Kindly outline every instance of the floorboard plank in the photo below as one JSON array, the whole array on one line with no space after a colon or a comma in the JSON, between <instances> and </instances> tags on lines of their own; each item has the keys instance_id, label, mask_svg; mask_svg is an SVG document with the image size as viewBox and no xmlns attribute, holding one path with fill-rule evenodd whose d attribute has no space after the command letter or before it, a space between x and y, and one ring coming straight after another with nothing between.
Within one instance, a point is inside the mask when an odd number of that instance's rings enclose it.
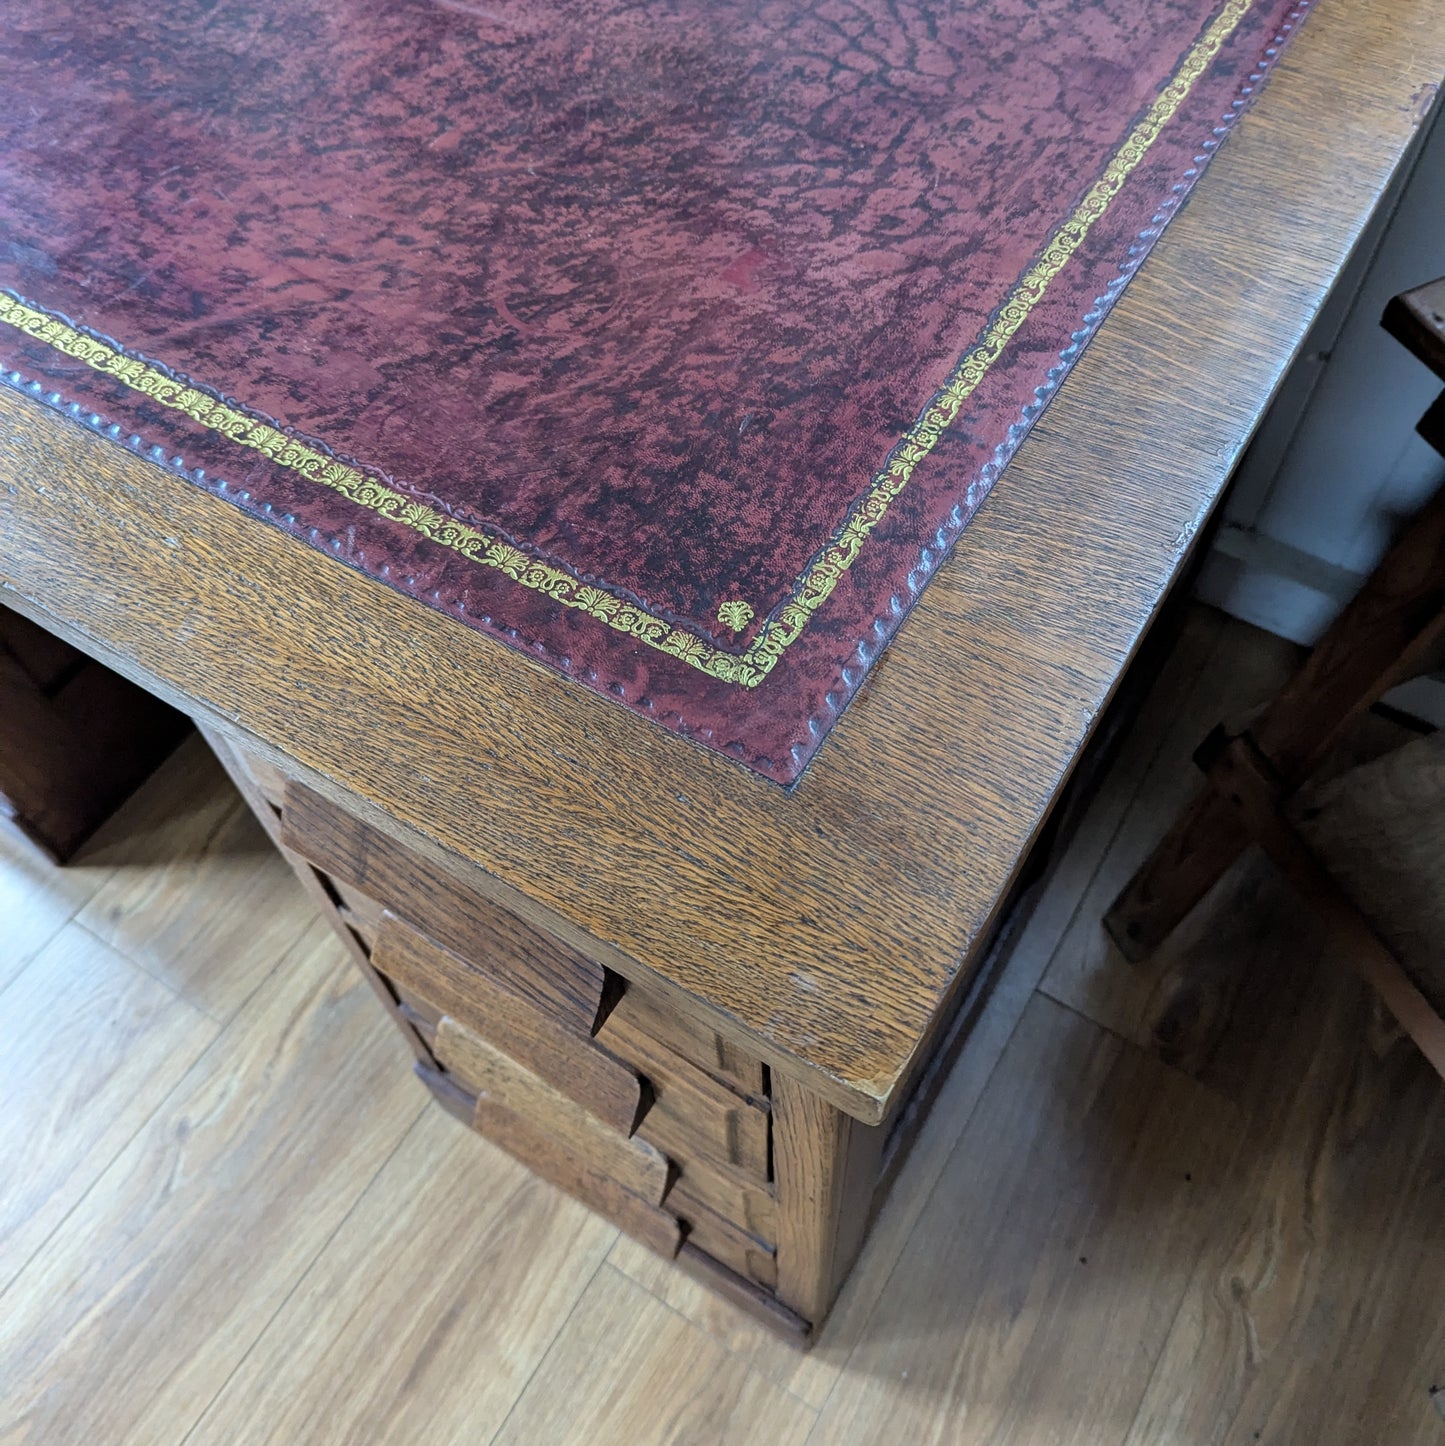
<instances>
[{"instance_id":1,"label":"floorboard plank","mask_svg":"<svg viewBox=\"0 0 1445 1446\"><path fill-rule=\"evenodd\" d=\"M1035 996L951 1158L819 1421L815 1442L1078 1443L1083 1446L1118 1440L1128 1431L1194 1264L1200 1238L1224 1181L1237 1123L1233 1109L1200 1086L1050 1000Z\"/></svg>"},{"instance_id":2,"label":"floorboard plank","mask_svg":"<svg viewBox=\"0 0 1445 1446\"><path fill-rule=\"evenodd\" d=\"M1192 763L1193 752L1210 730L1223 720L1241 721L1287 679L1296 666L1301 652L1293 645L1242 624L1228 623L1214 660L1177 711L1165 739L1147 766L1136 755L1119 766L1135 770L1140 779L1132 800L1078 904L1070 926L1060 938L1041 987L1045 993L1128 1039L1148 1044L1154 1022L1162 1016L1179 974L1166 962L1176 956L1172 944L1143 965L1127 966L1100 924L1103 914L1176 815L1202 785L1202 777Z\"/></svg>"},{"instance_id":3,"label":"floorboard plank","mask_svg":"<svg viewBox=\"0 0 1445 1446\"><path fill-rule=\"evenodd\" d=\"M335 941L320 923L278 967L276 984L248 1004L10 1286L0 1316L0 1440L58 1446L64 1443L177 1442L194 1423L425 1105L397 1037Z\"/></svg>"},{"instance_id":4,"label":"floorboard plank","mask_svg":"<svg viewBox=\"0 0 1445 1446\"><path fill-rule=\"evenodd\" d=\"M625 1443L634 1446L801 1446L815 1422L815 1413L802 1402L751 1370L710 1336L667 1308L611 1266L602 1266L496 1438L494 1446L547 1446L551 1443Z\"/></svg>"},{"instance_id":5,"label":"floorboard plank","mask_svg":"<svg viewBox=\"0 0 1445 1446\"><path fill-rule=\"evenodd\" d=\"M164 1099L219 1031L217 1025L73 922L65 927L0 994L0 1099L5 1103L0 1132L0 1294Z\"/></svg>"},{"instance_id":6,"label":"floorboard plank","mask_svg":"<svg viewBox=\"0 0 1445 1446\"><path fill-rule=\"evenodd\" d=\"M416 1446L488 1441L498 1429L609 1249L617 1231L434 1107L427 1109L212 1405L186 1446L394 1441Z\"/></svg>"},{"instance_id":7,"label":"floorboard plank","mask_svg":"<svg viewBox=\"0 0 1445 1446\"><path fill-rule=\"evenodd\" d=\"M82 854L87 865L115 859L117 866L77 916L86 927L222 1023L229 1019L316 915L316 910L198 734L187 741Z\"/></svg>"},{"instance_id":8,"label":"floorboard plank","mask_svg":"<svg viewBox=\"0 0 1445 1446\"><path fill-rule=\"evenodd\" d=\"M1430 1392L1445 1379L1445 1092L1425 1061L1374 1006L1368 992L1281 884L1264 885L1254 918L1257 933L1249 995L1237 1012L1251 1027L1234 1026L1202 1077L1239 1100L1246 1122L1229 1192L1236 1208L1220 1210L1136 1420L1128 1446L1174 1441L1220 1446L1257 1442L1333 1446L1367 1442L1435 1446L1443 1437Z\"/></svg>"},{"instance_id":9,"label":"floorboard plank","mask_svg":"<svg viewBox=\"0 0 1445 1446\"><path fill-rule=\"evenodd\" d=\"M102 867L58 869L6 820L0 819L0 948L0 990L6 986L44 948L104 883L111 870Z\"/></svg>"}]
</instances>

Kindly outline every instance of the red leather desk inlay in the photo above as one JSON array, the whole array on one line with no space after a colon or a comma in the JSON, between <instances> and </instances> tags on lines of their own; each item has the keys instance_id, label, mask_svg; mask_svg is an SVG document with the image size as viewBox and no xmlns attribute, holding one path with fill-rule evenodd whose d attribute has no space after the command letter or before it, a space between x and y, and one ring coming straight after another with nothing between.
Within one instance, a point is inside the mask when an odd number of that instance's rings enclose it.
<instances>
[{"instance_id":1,"label":"red leather desk inlay","mask_svg":"<svg viewBox=\"0 0 1445 1446\"><path fill-rule=\"evenodd\" d=\"M779 782L794 781L1303 16L1299 0L857 0L497 0L295 0L60 3L12 12L0 43L5 104L0 114L0 363L5 381L313 545Z\"/></svg>"}]
</instances>

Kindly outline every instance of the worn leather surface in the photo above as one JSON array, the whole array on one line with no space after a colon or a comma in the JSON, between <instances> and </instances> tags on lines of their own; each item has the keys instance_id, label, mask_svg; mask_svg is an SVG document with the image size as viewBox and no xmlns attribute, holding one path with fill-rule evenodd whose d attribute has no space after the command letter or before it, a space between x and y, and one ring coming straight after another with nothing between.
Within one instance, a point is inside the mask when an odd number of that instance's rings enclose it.
<instances>
[{"instance_id":1,"label":"worn leather surface","mask_svg":"<svg viewBox=\"0 0 1445 1446\"><path fill-rule=\"evenodd\" d=\"M170 5L58 3L7 14L0 116L0 362L7 380L336 557L784 784L795 780L1303 15L1291 0L986 0L505 0L477 5L426 0L177 0ZM309 447L310 462L254 440L265 421ZM367 483L341 492L320 476L333 455ZM960 358L987 361L959 402ZM1061 262L1055 234L1086 205Z\"/></svg>"}]
</instances>

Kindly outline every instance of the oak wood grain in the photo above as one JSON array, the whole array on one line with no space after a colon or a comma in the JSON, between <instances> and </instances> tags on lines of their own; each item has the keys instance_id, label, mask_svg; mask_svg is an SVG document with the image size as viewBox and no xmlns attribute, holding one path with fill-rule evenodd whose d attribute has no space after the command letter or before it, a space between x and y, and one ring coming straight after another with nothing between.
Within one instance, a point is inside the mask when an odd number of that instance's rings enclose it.
<instances>
[{"instance_id":1,"label":"oak wood grain","mask_svg":"<svg viewBox=\"0 0 1445 1446\"><path fill-rule=\"evenodd\" d=\"M684 1161L676 1189L685 1187L685 1193L750 1234L768 1243L776 1243L778 1208L772 1186L741 1178L733 1171L717 1168L701 1158Z\"/></svg>"},{"instance_id":2,"label":"oak wood grain","mask_svg":"<svg viewBox=\"0 0 1445 1446\"><path fill-rule=\"evenodd\" d=\"M738 1174L744 1180L761 1183L769 1179L770 1123L768 1113L702 1076L690 1077L685 1062L679 1061L678 1066L664 1073L654 1070L647 1078L654 1097L637 1133L685 1166L694 1161L707 1162L726 1173Z\"/></svg>"},{"instance_id":3,"label":"oak wood grain","mask_svg":"<svg viewBox=\"0 0 1445 1446\"><path fill-rule=\"evenodd\" d=\"M590 1035L613 995L602 966L568 948L480 895L464 864L435 868L435 861L408 849L394 838L293 780L287 785L281 828L282 845L401 915L417 921L446 948L454 951L474 973L491 972L498 982L530 999L540 1010Z\"/></svg>"},{"instance_id":4,"label":"oak wood grain","mask_svg":"<svg viewBox=\"0 0 1445 1446\"><path fill-rule=\"evenodd\" d=\"M645 1067L649 1062L666 1071L677 1056L728 1084L748 1098L764 1098L767 1093L762 1063L710 1029L673 1009L643 988L628 987L599 1027L598 1039Z\"/></svg>"},{"instance_id":5,"label":"oak wood grain","mask_svg":"<svg viewBox=\"0 0 1445 1446\"><path fill-rule=\"evenodd\" d=\"M645 1099L642 1083L636 1072L591 1043L590 1039L562 1028L553 1017L522 996L508 990L393 915L384 913L371 962L385 977L423 999L436 1010L450 1017L621 1134L630 1136L640 1121Z\"/></svg>"},{"instance_id":6,"label":"oak wood grain","mask_svg":"<svg viewBox=\"0 0 1445 1446\"><path fill-rule=\"evenodd\" d=\"M607 1203L619 1189L651 1207L660 1204L673 1180L666 1156L640 1139L629 1139L599 1123L588 1111L446 1016L438 1029L437 1052L441 1063L477 1096L474 1127L562 1189L607 1213Z\"/></svg>"},{"instance_id":7,"label":"oak wood grain","mask_svg":"<svg viewBox=\"0 0 1445 1446\"><path fill-rule=\"evenodd\" d=\"M679 1183L669 1197L669 1206L684 1224L688 1243L748 1280L769 1291L775 1290L777 1283L776 1251L690 1196L683 1184Z\"/></svg>"},{"instance_id":8,"label":"oak wood grain","mask_svg":"<svg viewBox=\"0 0 1445 1446\"><path fill-rule=\"evenodd\" d=\"M666 1262L675 1258L682 1242L682 1228L674 1214L625 1189L613 1175L567 1152L555 1134L543 1128L536 1120L501 1106L487 1106L481 1101L470 1122L473 1128L524 1164L541 1179L578 1200L605 1221L610 1222Z\"/></svg>"},{"instance_id":9,"label":"oak wood grain","mask_svg":"<svg viewBox=\"0 0 1445 1446\"><path fill-rule=\"evenodd\" d=\"M718 1057L710 1044L705 1044L691 1025L651 1003L645 1010L638 1008L639 991L629 986L597 1031L597 1039L618 1056L626 1059L662 1086L672 1083L725 1100L743 1100L766 1109L767 1093L760 1063L747 1061L727 1047L739 1069L710 1068L707 1062ZM720 1043L714 1035L709 1040Z\"/></svg>"},{"instance_id":10,"label":"oak wood grain","mask_svg":"<svg viewBox=\"0 0 1445 1446\"><path fill-rule=\"evenodd\" d=\"M858 1252L871 1215L884 1140L882 1126L865 1126L784 1076L776 1080L773 1099L774 1163L779 1203L778 1246L778 1296L807 1321L822 1322Z\"/></svg>"},{"instance_id":11,"label":"oak wood grain","mask_svg":"<svg viewBox=\"0 0 1445 1446\"><path fill-rule=\"evenodd\" d=\"M0 577L14 605L215 722L289 753L310 784L363 794L382 813L442 843L621 956L617 969L691 1005L716 1030L865 1120L878 1120L921 1064L1022 857L1333 279L1422 121L1445 62L1443 0L1388 0L1362 7L1325 0L1169 230L793 794L782 793L252 522L182 481L16 396L0 396ZM404 655L375 641L405 636Z\"/></svg>"}]
</instances>

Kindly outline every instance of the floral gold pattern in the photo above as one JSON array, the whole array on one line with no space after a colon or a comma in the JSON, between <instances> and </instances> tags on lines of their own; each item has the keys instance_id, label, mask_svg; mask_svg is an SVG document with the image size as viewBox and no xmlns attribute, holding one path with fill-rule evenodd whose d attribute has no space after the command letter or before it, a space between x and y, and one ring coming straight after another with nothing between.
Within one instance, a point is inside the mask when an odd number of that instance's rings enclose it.
<instances>
[{"instance_id":1,"label":"floral gold pattern","mask_svg":"<svg viewBox=\"0 0 1445 1446\"><path fill-rule=\"evenodd\" d=\"M283 467L480 565L494 568L516 583L601 622L716 679L749 688L759 685L828 599L902 491L1078 249L1256 0L1227 0L1073 212L1057 229L1008 295L977 342L960 359L944 385L894 447L868 489L797 578L789 595L773 609L742 655L728 651L614 593L404 494L364 470L294 437L254 415L10 293L0 293L0 321ZM754 608L739 598L718 607L719 623L736 633L753 621Z\"/></svg>"},{"instance_id":2,"label":"floral gold pattern","mask_svg":"<svg viewBox=\"0 0 1445 1446\"><path fill-rule=\"evenodd\" d=\"M737 631L745 627L754 615L754 610L747 602L737 599L722 602L718 610L718 621L733 631Z\"/></svg>"},{"instance_id":3,"label":"floral gold pattern","mask_svg":"<svg viewBox=\"0 0 1445 1446\"><path fill-rule=\"evenodd\" d=\"M1253 0L1230 0L1188 53L1171 80L1114 155L1076 210L1057 230L1007 298L980 340L963 356L944 387L895 448L869 490L795 584L791 596L774 613L745 655L745 661L765 675L830 595L894 500L906 487L914 471L956 419L962 407L1087 236L1226 41L1252 7Z\"/></svg>"}]
</instances>

